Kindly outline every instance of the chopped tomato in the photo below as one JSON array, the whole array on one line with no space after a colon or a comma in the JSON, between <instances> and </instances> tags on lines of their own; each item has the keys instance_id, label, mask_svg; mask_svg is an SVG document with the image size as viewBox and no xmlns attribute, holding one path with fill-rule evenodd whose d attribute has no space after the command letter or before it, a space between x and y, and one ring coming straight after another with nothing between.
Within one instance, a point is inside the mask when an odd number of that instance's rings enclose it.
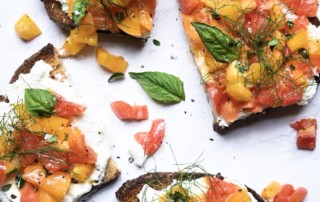
<instances>
[{"instance_id":1,"label":"chopped tomato","mask_svg":"<svg viewBox=\"0 0 320 202\"><path fill-rule=\"evenodd\" d=\"M312 17L316 16L318 8L318 0L283 0L282 2L288 6L293 12L300 16L304 15L308 17Z\"/></svg>"},{"instance_id":2,"label":"chopped tomato","mask_svg":"<svg viewBox=\"0 0 320 202\"><path fill-rule=\"evenodd\" d=\"M51 173L55 171L61 170L68 167L69 166L68 161L68 154L67 152L53 151L49 151L47 152L38 154L39 161L43 164L46 169Z\"/></svg>"},{"instance_id":3,"label":"chopped tomato","mask_svg":"<svg viewBox=\"0 0 320 202\"><path fill-rule=\"evenodd\" d=\"M207 177L207 183L209 186L206 196L209 201L215 201L219 202L222 201L226 201L229 195L237 192L240 187L234 184L226 182L218 178L211 177Z\"/></svg>"},{"instance_id":4,"label":"chopped tomato","mask_svg":"<svg viewBox=\"0 0 320 202\"><path fill-rule=\"evenodd\" d=\"M110 105L114 113L116 114L119 119L124 120L141 120L148 119L148 109L146 105L140 106L132 106L123 101L114 101L116 102L112 102Z\"/></svg>"},{"instance_id":5,"label":"chopped tomato","mask_svg":"<svg viewBox=\"0 0 320 202\"><path fill-rule=\"evenodd\" d=\"M153 154L160 146L164 137L165 131L165 123L163 119L157 119L153 121L152 124L150 131L148 133L146 132L142 132L135 134L135 138L138 143L144 147L144 151L147 156L149 156Z\"/></svg>"},{"instance_id":6,"label":"chopped tomato","mask_svg":"<svg viewBox=\"0 0 320 202\"><path fill-rule=\"evenodd\" d=\"M257 102L262 105L266 107L271 107L275 105L277 100L275 89L275 87L273 86L269 87L268 87L257 90Z\"/></svg>"},{"instance_id":7,"label":"chopped tomato","mask_svg":"<svg viewBox=\"0 0 320 202\"><path fill-rule=\"evenodd\" d=\"M317 126L317 120L315 119L308 118L306 119L302 119L294 123L290 124L291 127L297 130L302 130L312 126Z\"/></svg>"},{"instance_id":8,"label":"chopped tomato","mask_svg":"<svg viewBox=\"0 0 320 202\"><path fill-rule=\"evenodd\" d=\"M291 184L286 184L284 185L283 185L281 190L275 197L273 201L276 202L302 202L305 198L307 194L307 190L305 188L301 187L300 187L295 190Z\"/></svg>"},{"instance_id":9,"label":"chopped tomato","mask_svg":"<svg viewBox=\"0 0 320 202\"><path fill-rule=\"evenodd\" d=\"M221 114L221 110L223 103L225 103L228 99L226 95L223 91L224 90L216 88L218 89L211 87L213 88L209 87L211 88L207 88L207 92L209 96L210 100L210 101L214 107L214 111L219 114Z\"/></svg>"},{"instance_id":10,"label":"chopped tomato","mask_svg":"<svg viewBox=\"0 0 320 202\"><path fill-rule=\"evenodd\" d=\"M300 202L304 200L308 192L305 188L301 187L300 187L296 189L292 195L288 197L288 201L291 202Z\"/></svg>"},{"instance_id":11,"label":"chopped tomato","mask_svg":"<svg viewBox=\"0 0 320 202\"><path fill-rule=\"evenodd\" d=\"M282 106L288 106L297 103L302 97L302 93L303 93L301 89L291 82L290 81L284 82L286 81L281 81L277 86L277 94L279 98L282 102Z\"/></svg>"},{"instance_id":12,"label":"chopped tomato","mask_svg":"<svg viewBox=\"0 0 320 202\"><path fill-rule=\"evenodd\" d=\"M244 28L248 30L248 32L252 34L256 34L262 31L266 31L267 17L266 19L267 14L263 12L260 12L256 10L252 11L252 12L245 14L244 21Z\"/></svg>"},{"instance_id":13,"label":"chopped tomato","mask_svg":"<svg viewBox=\"0 0 320 202\"><path fill-rule=\"evenodd\" d=\"M281 190L276 196L274 200L274 202L278 202L276 201L279 200L281 198L286 198L293 194L294 192L294 187L290 184L284 184L281 189Z\"/></svg>"},{"instance_id":14,"label":"chopped tomato","mask_svg":"<svg viewBox=\"0 0 320 202\"><path fill-rule=\"evenodd\" d=\"M56 94L56 97L58 100L56 104L54 109L57 115L63 117L79 116L83 114L86 108L86 107L83 106L72 102L67 101L61 96Z\"/></svg>"},{"instance_id":15,"label":"chopped tomato","mask_svg":"<svg viewBox=\"0 0 320 202\"><path fill-rule=\"evenodd\" d=\"M71 163L79 163L84 164L86 163L93 164L95 163L97 159L97 155L94 151L93 149L86 145L84 137L77 128L74 128L72 133L70 134L69 135L68 142L70 149L68 160Z\"/></svg>"},{"instance_id":16,"label":"chopped tomato","mask_svg":"<svg viewBox=\"0 0 320 202\"><path fill-rule=\"evenodd\" d=\"M45 182L46 180L45 171L42 165L43 164L36 164L34 165L30 165L25 168L23 172L23 179L35 186L38 187L42 186Z\"/></svg>"},{"instance_id":17,"label":"chopped tomato","mask_svg":"<svg viewBox=\"0 0 320 202\"><path fill-rule=\"evenodd\" d=\"M20 191L20 202L38 202L38 199L37 194L35 189L31 183L26 182Z\"/></svg>"},{"instance_id":18,"label":"chopped tomato","mask_svg":"<svg viewBox=\"0 0 320 202\"><path fill-rule=\"evenodd\" d=\"M181 12L184 14L191 14L194 9L196 8L200 1L198 0L179 0L180 5L181 9Z\"/></svg>"},{"instance_id":19,"label":"chopped tomato","mask_svg":"<svg viewBox=\"0 0 320 202\"><path fill-rule=\"evenodd\" d=\"M297 136L297 147L300 149L306 149L311 150L315 149L316 143L316 137L317 121L314 119L302 119L292 124L290 124L290 126L298 131Z\"/></svg>"},{"instance_id":20,"label":"chopped tomato","mask_svg":"<svg viewBox=\"0 0 320 202\"><path fill-rule=\"evenodd\" d=\"M94 25L100 30L108 30L112 32L113 33L118 33L119 31L113 20L113 16L110 15L114 15L114 9L116 9L116 7L112 7L112 9L108 7L109 11L105 9L103 5L99 2L97 1L91 0L90 6L87 9L88 12L90 12L93 18Z\"/></svg>"},{"instance_id":21,"label":"chopped tomato","mask_svg":"<svg viewBox=\"0 0 320 202\"><path fill-rule=\"evenodd\" d=\"M293 34L302 29L306 29L307 27L310 23L306 16L302 15L304 16L299 16L292 22L293 24L289 26L287 22L287 24L284 29L285 34L286 33Z\"/></svg>"},{"instance_id":22,"label":"chopped tomato","mask_svg":"<svg viewBox=\"0 0 320 202\"><path fill-rule=\"evenodd\" d=\"M1 185L5 182L6 176L6 167L3 161L0 161L0 185Z\"/></svg>"}]
</instances>

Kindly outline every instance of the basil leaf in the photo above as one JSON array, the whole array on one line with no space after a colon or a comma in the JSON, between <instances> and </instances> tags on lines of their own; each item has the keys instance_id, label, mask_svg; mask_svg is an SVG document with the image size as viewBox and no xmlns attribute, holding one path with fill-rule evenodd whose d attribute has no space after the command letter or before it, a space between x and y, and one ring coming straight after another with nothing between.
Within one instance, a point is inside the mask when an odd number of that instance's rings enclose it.
<instances>
[{"instance_id":1,"label":"basil leaf","mask_svg":"<svg viewBox=\"0 0 320 202\"><path fill-rule=\"evenodd\" d=\"M39 89L25 89L24 101L27 112L33 116L38 117L49 117L53 114L55 103L56 105L57 99L52 93L47 90Z\"/></svg>"},{"instance_id":2,"label":"basil leaf","mask_svg":"<svg viewBox=\"0 0 320 202\"><path fill-rule=\"evenodd\" d=\"M153 44L156 46L160 46L161 43L159 43L161 42L156 39L153 39Z\"/></svg>"},{"instance_id":3,"label":"basil leaf","mask_svg":"<svg viewBox=\"0 0 320 202\"><path fill-rule=\"evenodd\" d=\"M123 79L125 75L123 74L125 73L116 73L112 74L108 80L109 83L114 82L112 81Z\"/></svg>"},{"instance_id":4,"label":"basil leaf","mask_svg":"<svg viewBox=\"0 0 320 202\"><path fill-rule=\"evenodd\" d=\"M138 81L138 82L150 97L156 101L165 104L171 104L180 102L180 101L185 99L184 89L183 86L183 82L177 77L176 76L165 73L159 72L145 72L139 73L129 72L129 75L134 79Z\"/></svg>"},{"instance_id":5,"label":"basil leaf","mask_svg":"<svg viewBox=\"0 0 320 202\"><path fill-rule=\"evenodd\" d=\"M21 189L25 183L25 180L23 179L21 174L19 175L17 175L15 179L15 183L19 190L20 189Z\"/></svg>"},{"instance_id":6,"label":"basil leaf","mask_svg":"<svg viewBox=\"0 0 320 202\"><path fill-rule=\"evenodd\" d=\"M78 25L81 19L86 13L86 6L89 5L89 0L75 0L73 8L72 17L73 21Z\"/></svg>"},{"instance_id":7,"label":"basil leaf","mask_svg":"<svg viewBox=\"0 0 320 202\"><path fill-rule=\"evenodd\" d=\"M234 60L240 57L239 56L237 49L237 42L219 29L217 27L213 26L212 27L206 24L197 22L192 22L191 24L193 25L200 37L205 46L215 59L220 62L226 63L230 63Z\"/></svg>"},{"instance_id":8,"label":"basil leaf","mask_svg":"<svg viewBox=\"0 0 320 202\"><path fill-rule=\"evenodd\" d=\"M12 184L9 184L5 185L1 187L1 191L5 192L9 190L12 186Z\"/></svg>"}]
</instances>

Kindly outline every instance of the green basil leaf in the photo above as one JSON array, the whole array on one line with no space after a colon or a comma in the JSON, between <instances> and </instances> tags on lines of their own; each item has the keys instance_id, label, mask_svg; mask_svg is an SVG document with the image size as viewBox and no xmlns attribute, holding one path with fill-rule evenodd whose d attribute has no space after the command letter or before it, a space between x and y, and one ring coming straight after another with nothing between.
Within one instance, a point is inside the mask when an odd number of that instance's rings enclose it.
<instances>
[{"instance_id":1,"label":"green basil leaf","mask_svg":"<svg viewBox=\"0 0 320 202\"><path fill-rule=\"evenodd\" d=\"M197 22L192 22L191 24L193 25L200 37L205 46L215 59L220 62L226 63L230 63L234 60L238 58L239 58L239 56L237 48L237 42L219 29L217 27L213 26L212 27L206 24Z\"/></svg>"},{"instance_id":2,"label":"green basil leaf","mask_svg":"<svg viewBox=\"0 0 320 202\"><path fill-rule=\"evenodd\" d=\"M25 180L23 179L21 174L19 175L17 175L15 179L15 183L19 190L20 189L21 189L25 183Z\"/></svg>"},{"instance_id":3,"label":"green basil leaf","mask_svg":"<svg viewBox=\"0 0 320 202\"><path fill-rule=\"evenodd\" d=\"M123 74L125 73L116 73L112 74L108 80L109 84L110 83L117 80L123 79L125 75Z\"/></svg>"},{"instance_id":4,"label":"green basil leaf","mask_svg":"<svg viewBox=\"0 0 320 202\"><path fill-rule=\"evenodd\" d=\"M81 19L86 13L86 6L89 5L89 0L75 0L73 8L72 17L73 21L78 25Z\"/></svg>"},{"instance_id":5,"label":"green basil leaf","mask_svg":"<svg viewBox=\"0 0 320 202\"><path fill-rule=\"evenodd\" d=\"M24 101L27 112L33 116L38 117L50 117L53 113L55 104L57 103L57 99L52 93L47 90L39 89L25 89Z\"/></svg>"},{"instance_id":6,"label":"green basil leaf","mask_svg":"<svg viewBox=\"0 0 320 202\"><path fill-rule=\"evenodd\" d=\"M156 46L160 46L161 45L160 41L156 40L158 39L153 39L153 44Z\"/></svg>"},{"instance_id":7,"label":"green basil leaf","mask_svg":"<svg viewBox=\"0 0 320 202\"><path fill-rule=\"evenodd\" d=\"M185 99L184 89L183 86L183 82L177 77L173 75L165 73L159 72L145 72L139 73L129 72L129 75L134 79L138 81L138 82L150 97L156 101L165 104L170 104L177 103Z\"/></svg>"},{"instance_id":8,"label":"green basil leaf","mask_svg":"<svg viewBox=\"0 0 320 202\"><path fill-rule=\"evenodd\" d=\"M5 185L1 187L1 191L5 192L9 190L12 186L12 184L9 184Z\"/></svg>"}]
</instances>

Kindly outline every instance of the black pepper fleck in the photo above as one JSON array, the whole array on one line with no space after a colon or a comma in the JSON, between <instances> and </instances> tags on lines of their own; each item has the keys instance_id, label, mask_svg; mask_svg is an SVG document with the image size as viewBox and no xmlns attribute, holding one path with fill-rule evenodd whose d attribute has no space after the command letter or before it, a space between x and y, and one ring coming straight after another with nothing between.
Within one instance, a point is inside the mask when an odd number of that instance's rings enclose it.
<instances>
[{"instance_id":1,"label":"black pepper fleck","mask_svg":"<svg viewBox=\"0 0 320 202\"><path fill-rule=\"evenodd\" d=\"M134 159L131 157L127 160L131 163L133 163Z\"/></svg>"},{"instance_id":2,"label":"black pepper fleck","mask_svg":"<svg viewBox=\"0 0 320 202\"><path fill-rule=\"evenodd\" d=\"M13 194L10 196L12 199L16 199L17 197L17 196Z\"/></svg>"},{"instance_id":3,"label":"black pepper fleck","mask_svg":"<svg viewBox=\"0 0 320 202\"><path fill-rule=\"evenodd\" d=\"M214 139L212 138L210 138L210 141L214 141Z\"/></svg>"},{"instance_id":4,"label":"black pepper fleck","mask_svg":"<svg viewBox=\"0 0 320 202\"><path fill-rule=\"evenodd\" d=\"M195 100L193 99L191 99L191 102L195 102Z\"/></svg>"}]
</instances>

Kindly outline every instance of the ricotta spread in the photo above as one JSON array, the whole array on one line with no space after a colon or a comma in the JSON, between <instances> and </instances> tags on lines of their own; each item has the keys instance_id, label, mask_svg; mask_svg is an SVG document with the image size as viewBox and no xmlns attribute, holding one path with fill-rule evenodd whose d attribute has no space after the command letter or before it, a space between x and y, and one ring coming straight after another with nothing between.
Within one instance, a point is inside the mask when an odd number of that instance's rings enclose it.
<instances>
[{"instance_id":1,"label":"ricotta spread","mask_svg":"<svg viewBox=\"0 0 320 202\"><path fill-rule=\"evenodd\" d=\"M72 183L63 201L66 202L76 201L81 196L90 191L92 187L101 184L104 176L108 160L111 156L111 151L109 142L109 138L107 135L106 130L100 120L97 120L97 116L94 111L87 108L84 115L80 117L76 117L73 122L73 126L77 126L81 130L85 137L86 144L92 148L93 148L97 155L97 160L95 165L95 169L86 182L76 184ZM63 82L50 78L50 71L52 70L51 66L42 61L38 61L34 66L29 74L21 75L17 81L9 86L6 93L11 103L17 102L17 101L22 99L21 95L24 95L24 89L29 88L50 89L62 96L69 101L84 105L83 101L79 96L74 86L68 81ZM12 187L6 192L0 192L1 201L20 201L20 194L18 189L15 184L14 180L10 181ZM9 108L10 103L0 103L0 114L5 113ZM4 194L11 200L4 199ZM12 197L14 194L15 198Z\"/></svg>"}]
</instances>

